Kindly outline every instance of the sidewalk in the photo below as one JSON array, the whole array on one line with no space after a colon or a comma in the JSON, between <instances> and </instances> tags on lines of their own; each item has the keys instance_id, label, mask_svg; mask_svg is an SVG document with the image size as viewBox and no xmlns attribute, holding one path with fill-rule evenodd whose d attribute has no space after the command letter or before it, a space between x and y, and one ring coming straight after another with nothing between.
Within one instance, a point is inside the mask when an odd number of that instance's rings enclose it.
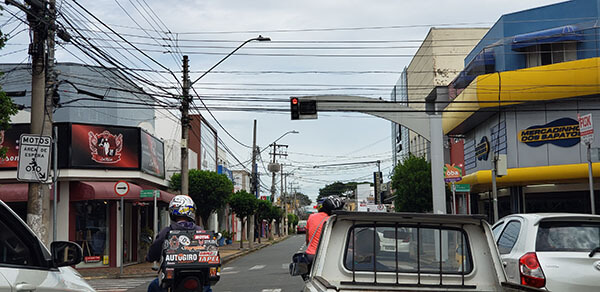
<instances>
[{"instance_id":1,"label":"sidewalk","mask_svg":"<svg viewBox=\"0 0 600 292\"><path fill-rule=\"evenodd\" d=\"M82 268L76 270L87 280L93 279L116 278L153 277L157 275L157 272L152 270L152 263L145 262L143 263L127 265L123 268L123 274L119 275L120 271L120 267L113 268L105 267L99 268ZM255 242L252 249L248 248L249 243L244 240L244 250L239 250L239 242L233 242L232 244L219 247L221 259L223 265L239 257L279 242L287 238L287 236L276 237L272 241L262 238L260 244Z\"/></svg>"}]
</instances>

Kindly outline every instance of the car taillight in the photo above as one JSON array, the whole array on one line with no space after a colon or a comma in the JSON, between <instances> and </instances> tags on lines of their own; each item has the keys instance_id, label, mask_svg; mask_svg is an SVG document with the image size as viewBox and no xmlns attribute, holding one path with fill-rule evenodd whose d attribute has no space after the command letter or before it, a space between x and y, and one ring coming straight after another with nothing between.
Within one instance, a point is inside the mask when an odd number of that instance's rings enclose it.
<instances>
[{"instance_id":1,"label":"car taillight","mask_svg":"<svg viewBox=\"0 0 600 292\"><path fill-rule=\"evenodd\" d=\"M173 279L174 277L174 269L172 268L167 268L166 271L166 279Z\"/></svg>"},{"instance_id":2,"label":"car taillight","mask_svg":"<svg viewBox=\"0 0 600 292\"><path fill-rule=\"evenodd\" d=\"M183 287L188 290L194 290L198 289L199 284L197 279L192 277L185 279L184 284L183 282Z\"/></svg>"},{"instance_id":3,"label":"car taillight","mask_svg":"<svg viewBox=\"0 0 600 292\"><path fill-rule=\"evenodd\" d=\"M535 252L530 252L522 256L519 260L519 264L521 283L523 285L540 288L545 286L545 277Z\"/></svg>"}]
</instances>

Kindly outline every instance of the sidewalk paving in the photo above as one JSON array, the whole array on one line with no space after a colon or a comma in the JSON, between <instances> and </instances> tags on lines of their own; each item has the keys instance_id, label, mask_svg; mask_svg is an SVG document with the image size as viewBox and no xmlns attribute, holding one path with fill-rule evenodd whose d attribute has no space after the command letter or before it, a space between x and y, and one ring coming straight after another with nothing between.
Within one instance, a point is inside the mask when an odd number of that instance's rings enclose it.
<instances>
[{"instance_id":1,"label":"sidewalk paving","mask_svg":"<svg viewBox=\"0 0 600 292\"><path fill-rule=\"evenodd\" d=\"M157 272L152 270L153 263L148 262L132 264L124 266L122 275L120 275L120 267L82 268L77 269L84 279L88 280L93 279L128 278L147 277L153 277L157 275ZM279 237L275 237L273 240L261 239L261 243L255 242L252 249L248 248L249 243L244 240L244 249L239 248L239 242L233 242L232 244L219 247L222 264L224 265L232 260L281 241L287 238L289 236L283 236Z\"/></svg>"}]
</instances>

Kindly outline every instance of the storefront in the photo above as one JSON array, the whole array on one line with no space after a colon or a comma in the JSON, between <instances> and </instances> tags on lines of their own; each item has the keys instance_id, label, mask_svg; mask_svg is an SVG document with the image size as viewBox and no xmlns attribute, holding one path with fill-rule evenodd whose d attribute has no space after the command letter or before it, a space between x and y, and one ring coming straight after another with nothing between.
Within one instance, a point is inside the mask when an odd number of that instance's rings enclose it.
<instances>
[{"instance_id":1,"label":"storefront","mask_svg":"<svg viewBox=\"0 0 600 292\"><path fill-rule=\"evenodd\" d=\"M167 185L164 169L163 146L161 141L139 128L81 124L58 124L59 130L59 170L57 204L57 240L68 240L76 242L82 247L84 260L78 267L114 267L119 265L122 259L125 264L143 261L153 233L154 201L153 197L148 197L141 190L153 190L158 195L159 229L169 224L167 210L168 204L174 195L165 191ZM18 164L17 137L28 132L28 125L15 125L4 133L3 146L8 148L8 158L0 162L0 198L15 210L22 218L26 218L28 189L27 183L15 182L16 173L15 169ZM120 206L120 197L115 194L115 183L121 180L128 181L130 191L123 197L125 206ZM117 229L121 224L120 207L124 210L123 239Z\"/></svg>"}]
</instances>

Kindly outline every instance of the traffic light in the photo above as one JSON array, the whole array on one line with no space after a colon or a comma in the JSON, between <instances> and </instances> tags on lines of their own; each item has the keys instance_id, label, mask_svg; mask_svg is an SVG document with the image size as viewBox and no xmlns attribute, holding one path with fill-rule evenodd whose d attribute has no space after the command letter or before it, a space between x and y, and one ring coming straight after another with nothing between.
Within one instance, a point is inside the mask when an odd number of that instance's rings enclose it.
<instances>
[{"instance_id":1,"label":"traffic light","mask_svg":"<svg viewBox=\"0 0 600 292\"><path fill-rule=\"evenodd\" d=\"M291 118L292 120L296 120L300 119L299 104L299 99L296 97L292 97L290 101L292 102L290 103L291 109Z\"/></svg>"},{"instance_id":2,"label":"traffic light","mask_svg":"<svg viewBox=\"0 0 600 292\"><path fill-rule=\"evenodd\" d=\"M307 119L317 119L317 102L315 99L305 98L291 97L290 100L291 120Z\"/></svg>"}]
</instances>

